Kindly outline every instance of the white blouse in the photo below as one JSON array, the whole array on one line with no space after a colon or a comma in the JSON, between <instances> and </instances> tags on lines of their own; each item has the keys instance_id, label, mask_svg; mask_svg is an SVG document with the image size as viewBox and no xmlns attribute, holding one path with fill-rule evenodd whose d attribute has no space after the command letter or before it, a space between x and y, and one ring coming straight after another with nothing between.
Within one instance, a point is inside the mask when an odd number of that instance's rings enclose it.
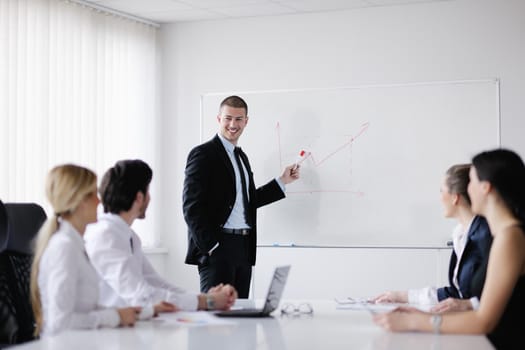
<instances>
[{"instance_id":1,"label":"white blouse","mask_svg":"<svg viewBox=\"0 0 525 350\"><path fill-rule=\"evenodd\" d=\"M143 254L140 238L119 215L109 213L99 214L97 223L88 225L84 237L87 252L94 267L102 279L100 286L101 296L100 301L102 305L119 307L124 306L140 306L144 308L140 318L144 318L153 313L153 306L161 301L165 301L175 304L179 309L191 311L196 310L198 305L198 295L186 292L185 290L170 284L160 277Z\"/></svg>"},{"instance_id":2,"label":"white blouse","mask_svg":"<svg viewBox=\"0 0 525 350\"><path fill-rule=\"evenodd\" d=\"M79 329L84 328L91 329L104 326L115 327L120 324L120 318L117 310L98 307L99 292L98 287L99 279L96 272L90 263L84 248L84 243L81 236L70 223L60 219L58 231L52 235L42 256L39 267L38 282L42 306L43 318L42 336L49 335L68 329Z\"/></svg>"}]
</instances>

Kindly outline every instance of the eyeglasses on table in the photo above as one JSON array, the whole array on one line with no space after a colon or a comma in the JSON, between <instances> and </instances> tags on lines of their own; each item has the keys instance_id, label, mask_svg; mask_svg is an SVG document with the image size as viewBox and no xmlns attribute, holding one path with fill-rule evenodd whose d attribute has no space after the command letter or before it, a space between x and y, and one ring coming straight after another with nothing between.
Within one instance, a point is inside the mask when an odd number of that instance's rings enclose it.
<instances>
[{"instance_id":1,"label":"eyeglasses on table","mask_svg":"<svg viewBox=\"0 0 525 350\"><path fill-rule=\"evenodd\" d=\"M291 303L285 303L281 308L281 314L284 315L309 315L313 314L313 307L308 303L293 304Z\"/></svg>"}]
</instances>

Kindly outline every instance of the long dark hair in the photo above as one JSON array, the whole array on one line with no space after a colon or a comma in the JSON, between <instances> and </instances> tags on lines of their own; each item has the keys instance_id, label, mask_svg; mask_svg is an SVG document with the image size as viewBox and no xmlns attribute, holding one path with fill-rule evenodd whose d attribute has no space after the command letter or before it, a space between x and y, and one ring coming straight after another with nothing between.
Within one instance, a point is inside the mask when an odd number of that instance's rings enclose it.
<instances>
[{"instance_id":1,"label":"long dark hair","mask_svg":"<svg viewBox=\"0 0 525 350\"><path fill-rule=\"evenodd\" d=\"M490 151L482 152L473 158L472 163L476 170L478 177L481 181L488 181L493 186L507 206L521 223L525 223L525 166L521 158L515 152L504 149L498 149Z\"/></svg>"}]
</instances>

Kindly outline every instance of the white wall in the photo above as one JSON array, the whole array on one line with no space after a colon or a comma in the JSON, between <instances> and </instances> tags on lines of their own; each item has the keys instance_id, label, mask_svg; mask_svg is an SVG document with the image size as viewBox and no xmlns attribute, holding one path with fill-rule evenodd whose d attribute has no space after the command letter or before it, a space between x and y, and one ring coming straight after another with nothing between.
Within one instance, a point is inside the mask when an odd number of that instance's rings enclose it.
<instances>
[{"instance_id":1,"label":"white wall","mask_svg":"<svg viewBox=\"0 0 525 350\"><path fill-rule=\"evenodd\" d=\"M188 151L199 142L199 95L208 92L293 88L307 88L407 82L488 78L501 78L502 143L525 156L525 139L522 135L525 125L521 103L525 98L525 37L525 2L518 0L457 0L432 3L358 9L340 12L183 23L162 26L160 42L162 53L163 133L160 175L162 192L153 195L162 205L163 244L170 250L165 264L167 278L190 289L198 289L197 267L183 265L186 246L186 227L182 216L181 199L183 172ZM286 297L330 297L334 295L368 295L390 288L402 288L444 283L449 251L424 250L260 248L256 272L256 296L263 294L271 270L278 263L292 263L293 267Z\"/></svg>"}]
</instances>

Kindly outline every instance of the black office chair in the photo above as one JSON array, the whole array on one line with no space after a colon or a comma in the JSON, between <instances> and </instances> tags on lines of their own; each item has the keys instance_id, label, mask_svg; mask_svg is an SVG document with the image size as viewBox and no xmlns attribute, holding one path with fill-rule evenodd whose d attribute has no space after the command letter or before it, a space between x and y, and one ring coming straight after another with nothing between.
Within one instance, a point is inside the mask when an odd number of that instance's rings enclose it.
<instances>
[{"instance_id":1,"label":"black office chair","mask_svg":"<svg viewBox=\"0 0 525 350\"><path fill-rule=\"evenodd\" d=\"M30 275L32 259L32 241L46 219L46 215L42 207L33 203L5 203L0 202L0 348L6 345L20 343L34 339L34 320L30 300Z\"/></svg>"}]
</instances>

